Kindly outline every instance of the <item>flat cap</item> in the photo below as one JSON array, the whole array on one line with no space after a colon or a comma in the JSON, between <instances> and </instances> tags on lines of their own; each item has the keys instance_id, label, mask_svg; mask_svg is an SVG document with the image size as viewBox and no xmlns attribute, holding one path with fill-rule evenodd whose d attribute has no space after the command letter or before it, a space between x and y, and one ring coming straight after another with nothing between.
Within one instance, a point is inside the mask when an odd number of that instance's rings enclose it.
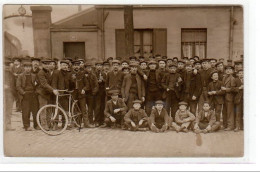
<instances>
[{"instance_id":1,"label":"flat cap","mask_svg":"<svg viewBox=\"0 0 260 173\"><path fill-rule=\"evenodd\" d=\"M68 60L71 62L74 60L70 57L66 57L63 59Z\"/></svg>"},{"instance_id":2,"label":"flat cap","mask_svg":"<svg viewBox=\"0 0 260 173\"><path fill-rule=\"evenodd\" d=\"M112 63L113 64L117 63L118 64L120 65L121 64L119 60L113 60Z\"/></svg>"},{"instance_id":3,"label":"flat cap","mask_svg":"<svg viewBox=\"0 0 260 173\"><path fill-rule=\"evenodd\" d=\"M41 59L36 57L32 57L31 60L32 61L41 61Z\"/></svg>"},{"instance_id":4,"label":"flat cap","mask_svg":"<svg viewBox=\"0 0 260 173\"><path fill-rule=\"evenodd\" d=\"M135 63L130 63L129 66L132 67L136 67L140 64L133 62Z\"/></svg>"},{"instance_id":5,"label":"flat cap","mask_svg":"<svg viewBox=\"0 0 260 173\"><path fill-rule=\"evenodd\" d=\"M181 59L177 61L179 62L177 63L181 63L185 64L185 61L182 59Z\"/></svg>"},{"instance_id":6,"label":"flat cap","mask_svg":"<svg viewBox=\"0 0 260 173\"><path fill-rule=\"evenodd\" d=\"M113 60L113 57L109 57L108 56L107 61L112 60Z\"/></svg>"},{"instance_id":7,"label":"flat cap","mask_svg":"<svg viewBox=\"0 0 260 173\"><path fill-rule=\"evenodd\" d=\"M147 64L149 62L142 60L144 61L140 61L140 65L142 63L146 63Z\"/></svg>"},{"instance_id":8,"label":"flat cap","mask_svg":"<svg viewBox=\"0 0 260 173\"><path fill-rule=\"evenodd\" d=\"M184 64L187 66L192 65L190 66L194 65L189 61L188 61Z\"/></svg>"},{"instance_id":9,"label":"flat cap","mask_svg":"<svg viewBox=\"0 0 260 173\"><path fill-rule=\"evenodd\" d=\"M66 60L62 60L61 59L60 64L63 63L69 64L70 62L70 60L68 60L64 59Z\"/></svg>"},{"instance_id":10,"label":"flat cap","mask_svg":"<svg viewBox=\"0 0 260 173\"><path fill-rule=\"evenodd\" d=\"M86 67L92 66L91 67L93 66L92 62L86 62L85 64L85 68Z\"/></svg>"},{"instance_id":11,"label":"flat cap","mask_svg":"<svg viewBox=\"0 0 260 173\"><path fill-rule=\"evenodd\" d=\"M243 61L241 60L236 60L238 61L234 61L234 64L243 64Z\"/></svg>"},{"instance_id":12,"label":"flat cap","mask_svg":"<svg viewBox=\"0 0 260 173\"><path fill-rule=\"evenodd\" d=\"M159 64L160 61L164 61L166 64L166 59L161 58L157 60Z\"/></svg>"},{"instance_id":13,"label":"flat cap","mask_svg":"<svg viewBox=\"0 0 260 173\"><path fill-rule=\"evenodd\" d=\"M72 61L72 64L80 64L82 62L79 60L76 60Z\"/></svg>"},{"instance_id":14,"label":"flat cap","mask_svg":"<svg viewBox=\"0 0 260 173\"><path fill-rule=\"evenodd\" d=\"M211 72L210 74L211 78L213 74L217 73L219 73L215 70Z\"/></svg>"},{"instance_id":15,"label":"flat cap","mask_svg":"<svg viewBox=\"0 0 260 173\"><path fill-rule=\"evenodd\" d=\"M188 105L187 102L181 101L183 102L179 102L179 105L186 105L187 106Z\"/></svg>"},{"instance_id":16,"label":"flat cap","mask_svg":"<svg viewBox=\"0 0 260 173\"><path fill-rule=\"evenodd\" d=\"M32 66L32 63L27 61L23 63L23 66Z\"/></svg>"},{"instance_id":17,"label":"flat cap","mask_svg":"<svg viewBox=\"0 0 260 173\"><path fill-rule=\"evenodd\" d=\"M177 69L177 64L175 63L170 63L172 64L168 65L168 67L176 67Z\"/></svg>"},{"instance_id":18,"label":"flat cap","mask_svg":"<svg viewBox=\"0 0 260 173\"><path fill-rule=\"evenodd\" d=\"M217 62L215 66L216 67L221 64L224 65L224 63L222 62Z\"/></svg>"},{"instance_id":19,"label":"flat cap","mask_svg":"<svg viewBox=\"0 0 260 173\"><path fill-rule=\"evenodd\" d=\"M43 63L47 63L54 62L56 61L53 59L48 58L44 58L40 61Z\"/></svg>"},{"instance_id":20,"label":"flat cap","mask_svg":"<svg viewBox=\"0 0 260 173\"><path fill-rule=\"evenodd\" d=\"M133 59L137 60L137 57L135 56L131 56L130 58L129 56L129 60Z\"/></svg>"},{"instance_id":21,"label":"flat cap","mask_svg":"<svg viewBox=\"0 0 260 173\"><path fill-rule=\"evenodd\" d=\"M212 58L210 59L209 60L209 61L213 61L217 62L217 59L213 58Z\"/></svg>"},{"instance_id":22,"label":"flat cap","mask_svg":"<svg viewBox=\"0 0 260 173\"><path fill-rule=\"evenodd\" d=\"M156 66L157 62L153 60L152 60L148 62L148 65L155 64Z\"/></svg>"},{"instance_id":23,"label":"flat cap","mask_svg":"<svg viewBox=\"0 0 260 173\"><path fill-rule=\"evenodd\" d=\"M205 58L201 60L201 63L205 62L209 62L209 59Z\"/></svg>"},{"instance_id":24,"label":"flat cap","mask_svg":"<svg viewBox=\"0 0 260 173\"><path fill-rule=\"evenodd\" d=\"M154 103L156 104L163 104L165 103L161 100L159 100Z\"/></svg>"},{"instance_id":25,"label":"flat cap","mask_svg":"<svg viewBox=\"0 0 260 173\"><path fill-rule=\"evenodd\" d=\"M135 100L134 99L133 104L137 103L141 104L143 102L140 100Z\"/></svg>"},{"instance_id":26,"label":"flat cap","mask_svg":"<svg viewBox=\"0 0 260 173\"><path fill-rule=\"evenodd\" d=\"M230 65L228 65L224 67L226 68L224 69L234 69L234 67Z\"/></svg>"},{"instance_id":27,"label":"flat cap","mask_svg":"<svg viewBox=\"0 0 260 173\"><path fill-rule=\"evenodd\" d=\"M123 67L122 70L123 71L126 69L130 70L130 67Z\"/></svg>"},{"instance_id":28,"label":"flat cap","mask_svg":"<svg viewBox=\"0 0 260 173\"><path fill-rule=\"evenodd\" d=\"M107 61L105 61L104 60L103 65L109 65L111 64Z\"/></svg>"},{"instance_id":29,"label":"flat cap","mask_svg":"<svg viewBox=\"0 0 260 173\"><path fill-rule=\"evenodd\" d=\"M85 60L83 59L76 59L81 62L85 62Z\"/></svg>"},{"instance_id":30,"label":"flat cap","mask_svg":"<svg viewBox=\"0 0 260 173\"><path fill-rule=\"evenodd\" d=\"M94 65L103 65L103 61L98 61L94 63L96 64Z\"/></svg>"},{"instance_id":31,"label":"flat cap","mask_svg":"<svg viewBox=\"0 0 260 173\"><path fill-rule=\"evenodd\" d=\"M173 61L175 58L178 62L178 57L173 57Z\"/></svg>"},{"instance_id":32,"label":"flat cap","mask_svg":"<svg viewBox=\"0 0 260 173\"><path fill-rule=\"evenodd\" d=\"M15 57L11 60L15 61L16 61L16 60L21 62L23 60L19 57Z\"/></svg>"},{"instance_id":33,"label":"flat cap","mask_svg":"<svg viewBox=\"0 0 260 173\"><path fill-rule=\"evenodd\" d=\"M123 60L120 62L122 63L120 64L125 63L129 64L129 61L127 60Z\"/></svg>"},{"instance_id":34,"label":"flat cap","mask_svg":"<svg viewBox=\"0 0 260 173\"><path fill-rule=\"evenodd\" d=\"M116 96L119 95L119 90L111 90L107 92L112 96Z\"/></svg>"}]
</instances>

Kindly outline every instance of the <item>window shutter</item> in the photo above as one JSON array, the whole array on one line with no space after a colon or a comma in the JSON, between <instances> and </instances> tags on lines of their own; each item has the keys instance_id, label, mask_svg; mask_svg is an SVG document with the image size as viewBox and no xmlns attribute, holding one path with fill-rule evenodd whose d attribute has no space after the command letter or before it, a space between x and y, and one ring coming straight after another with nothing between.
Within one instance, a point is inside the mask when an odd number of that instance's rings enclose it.
<instances>
[{"instance_id":1,"label":"window shutter","mask_svg":"<svg viewBox=\"0 0 260 173\"><path fill-rule=\"evenodd\" d=\"M167 29L154 29L153 32L153 55L159 54L163 56L167 56Z\"/></svg>"},{"instance_id":2,"label":"window shutter","mask_svg":"<svg viewBox=\"0 0 260 173\"><path fill-rule=\"evenodd\" d=\"M117 57L121 57L124 58L126 54L125 51L125 34L124 29L116 29L116 55Z\"/></svg>"}]
</instances>

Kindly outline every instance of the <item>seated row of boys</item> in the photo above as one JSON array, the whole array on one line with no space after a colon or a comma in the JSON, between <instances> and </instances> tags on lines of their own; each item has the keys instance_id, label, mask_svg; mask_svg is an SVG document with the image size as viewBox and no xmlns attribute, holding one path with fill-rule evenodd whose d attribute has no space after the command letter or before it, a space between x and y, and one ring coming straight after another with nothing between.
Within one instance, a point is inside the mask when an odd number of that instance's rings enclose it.
<instances>
[{"instance_id":1,"label":"seated row of boys","mask_svg":"<svg viewBox=\"0 0 260 173\"><path fill-rule=\"evenodd\" d=\"M203 108L196 118L187 108L187 102L179 102L179 108L176 113L175 120L167 114L168 113L164 107L164 103L160 100L156 101L154 108L153 108L150 116L148 117L144 109L142 109L142 101L138 100L133 101L133 107L127 113L127 107L123 100L118 97L119 92L115 90L111 92L111 99L106 103L105 112L105 125L102 127L121 127L122 129L134 131L143 131L150 130L157 133L160 132L164 132L169 129L173 130L177 132L188 132L190 128L196 133L207 133L216 131L220 129L220 122L216 121L216 117L214 111L210 109L210 105L208 102L204 102Z\"/></svg>"}]
</instances>

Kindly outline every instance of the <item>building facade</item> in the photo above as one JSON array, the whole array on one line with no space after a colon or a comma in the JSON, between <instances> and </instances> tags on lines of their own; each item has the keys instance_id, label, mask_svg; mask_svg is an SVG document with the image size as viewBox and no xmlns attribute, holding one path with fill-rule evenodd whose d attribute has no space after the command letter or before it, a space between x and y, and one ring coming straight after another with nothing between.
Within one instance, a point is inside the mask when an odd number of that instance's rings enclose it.
<instances>
[{"instance_id":1,"label":"building facade","mask_svg":"<svg viewBox=\"0 0 260 173\"><path fill-rule=\"evenodd\" d=\"M236 60L243 54L243 8L240 6L134 6L133 11L134 33L134 55L138 56L141 55L147 57L151 55L161 54L170 57L192 57L196 55L202 58L220 58ZM43 51L49 51L52 58L76 57L85 58L86 60L97 59L103 60L109 57L121 57L125 58L125 43L124 20L124 10L123 6L101 6L99 5L83 11L54 23L50 24L48 28L42 29L50 33L48 37L43 37L50 41L50 49L44 49L44 46L38 50ZM44 33L40 27L40 33ZM40 45L39 40L35 40ZM34 15L34 9L32 8L33 13Z\"/></svg>"}]
</instances>

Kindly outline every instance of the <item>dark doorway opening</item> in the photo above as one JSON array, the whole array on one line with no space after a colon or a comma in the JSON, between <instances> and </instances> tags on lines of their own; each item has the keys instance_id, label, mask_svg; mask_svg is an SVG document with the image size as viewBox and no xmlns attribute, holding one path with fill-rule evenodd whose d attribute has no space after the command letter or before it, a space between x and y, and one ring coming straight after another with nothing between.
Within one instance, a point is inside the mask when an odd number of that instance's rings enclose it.
<instances>
[{"instance_id":1,"label":"dark doorway opening","mask_svg":"<svg viewBox=\"0 0 260 173\"><path fill-rule=\"evenodd\" d=\"M74 57L82 58L80 59L85 59L85 42L64 42L63 45L64 57L70 57L74 59L76 58Z\"/></svg>"}]
</instances>

